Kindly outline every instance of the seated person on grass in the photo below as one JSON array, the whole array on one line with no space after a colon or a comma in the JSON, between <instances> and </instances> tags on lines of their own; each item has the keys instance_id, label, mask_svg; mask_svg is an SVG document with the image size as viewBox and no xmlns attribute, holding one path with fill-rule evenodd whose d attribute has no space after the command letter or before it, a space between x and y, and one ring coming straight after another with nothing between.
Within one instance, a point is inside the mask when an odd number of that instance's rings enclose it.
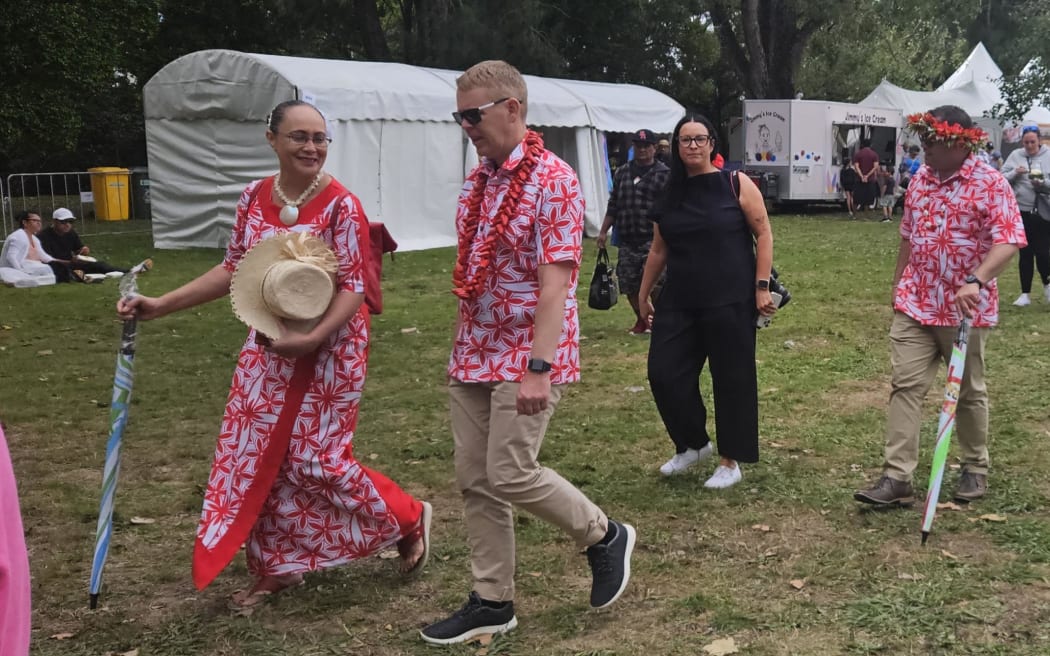
<instances>
[{"instance_id":1,"label":"seated person on grass","mask_svg":"<svg viewBox=\"0 0 1050 656\"><path fill-rule=\"evenodd\" d=\"M71 269L88 274L107 274L115 272L123 273L127 270L117 268L107 263L90 257L90 249L84 244L72 224L77 219L68 208L58 208L53 213L51 226L39 233L38 237L45 252L54 258L71 262Z\"/></svg>"}]
</instances>

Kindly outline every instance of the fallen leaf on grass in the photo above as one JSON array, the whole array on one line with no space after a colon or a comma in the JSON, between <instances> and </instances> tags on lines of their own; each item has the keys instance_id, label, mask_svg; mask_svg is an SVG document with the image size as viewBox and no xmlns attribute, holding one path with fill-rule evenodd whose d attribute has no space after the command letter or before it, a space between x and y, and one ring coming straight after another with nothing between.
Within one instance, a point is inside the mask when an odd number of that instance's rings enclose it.
<instances>
[{"instance_id":1,"label":"fallen leaf on grass","mask_svg":"<svg viewBox=\"0 0 1050 656\"><path fill-rule=\"evenodd\" d=\"M45 349L47 350L42 350L37 352L38 357L39 356L47 356L52 355L54 354L53 350L49 349Z\"/></svg>"},{"instance_id":2,"label":"fallen leaf on grass","mask_svg":"<svg viewBox=\"0 0 1050 656\"><path fill-rule=\"evenodd\" d=\"M144 525L155 524L156 520L151 518L141 517L135 516L130 518L130 523L134 525Z\"/></svg>"},{"instance_id":3,"label":"fallen leaf on grass","mask_svg":"<svg viewBox=\"0 0 1050 656\"><path fill-rule=\"evenodd\" d=\"M958 556L957 556L946 550L942 549L941 553L943 556L952 560L958 560Z\"/></svg>"},{"instance_id":4,"label":"fallen leaf on grass","mask_svg":"<svg viewBox=\"0 0 1050 656\"><path fill-rule=\"evenodd\" d=\"M950 470L955 471L959 470L961 467L961 465L957 463L953 463L948 466Z\"/></svg>"},{"instance_id":5,"label":"fallen leaf on grass","mask_svg":"<svg viewBox=\"0 0 1050 656\"><path fill-rule=\"evenodd\" d=\"M66 640L74 637L76 633L68 632L63 632L61 633L57 633L50 636L51 639L58 640Z\"/></svg>"},{"instance_id":6,"label":"fallen leaf on grass","mask_svg":"<svg viewBox=\"0 0 1050 656\"><path fill-rule=\"evenodd\" d=\"M701 649L710 656L727 656L730 654L740 653L733 637L715 640Z\"/></svg>"},{"instance_id":7,"label":"fallen leaf on grass","mask_svg":"<svg viewBox=\"0 0 1050 656\"><path fill-rule=\"evenodd\" d=\"M371 460L375 460L380 456L376 453L372 453L368 455L368 458Z\"/></svg>"},{"instance_id":8,"label":"fallen leaf on grass","mask_svg":"<svg viewBox=\"0 0 1050 656\"><path fill-rule=\"evenodd\" d=\"M926 577L921 574L914 574L902 572L898 574L898 578L904 580L911 580L915 581L922 580Z\"/></svg>"},{"instance_id":9,"label":"fallen leaf on grass","mask_svg":"<svg viewBox=\"0 0 1050 656\"><path fill-rule=\"evenodd\" d=\"M631 386L624 388L624 391L631 393L637 393L645 391L645 388L640 386Z\"/></svg>"},{"instance_id":10,"label":"fallen leaf on grass","mask_svg":"<svg viewBox=\"0 0 1050 656\"><path fill-rule=\"evenodd\" d=\"M399 331L403 334L410 334L415 333L419 330L415 327L407 327L409 328L404 328Z\"/></svg>"},{"instance_id":11,"label":"fallen leaf on grass","mask_svg":"<svg viewBox=\"0 0 1050 656\"><path fill-rule=\"evenodd\" d=\"M990 522L1006 522L1007 518L1004 516L996 514L985 514L975 518L971 518L970 521L974 522L982 520Z\"/></svg>"},{"instance_id":12,"label":"fallen leaf on grass","mask_svg":"<svg viewBox=\"0 0 1050 656\"><path fill-rule=\"evenodd\" d=\"M4 324L2 325L0 325L0 329L1 328L4 330L12 330L12 326Z\"/></svg>"},{"instance_id":13,"label":"fallen leaf on grass","mask_svg":"<svg viewBox=\"0 0 1050 656\"><path fill-rule=\"evenodd\" d=\"M806 579L793 579L788 583L796 590L801 590L805 587L807 583Z\"/></svg>"},{"instance_id":14,"label":"fallen leaf on grass","mask_svg":"<svg viewBox=\"0 0 1050 656\"><path fill-rule=\"evenodd\" d=\"M756 524L751 526L752 529L762 532L769 532L772 530L770 526L763 524Z\"/></svg>"},{"instance_id":15,"label":"fallen leaf on grass","mask_svg":"<svg viewBox=\"0 0 1050 656\"><path fill-rule=\"evenodd\" d=\"M399 552L395 549L387 549L379 553L379 558L385 560L399 558L400 556Z\"/></svg>"},{"instance_id":16,"label":"fallen leaf on grass","mask_svg":"<svg viewBox=\"0 0 1050 656\"><path fill-rule=\"evenodd\" d=\"M543 576L542 572L536 571L532 571L534 572L529 572L529 575L533 577L541 577Z\"/></svg>"},{"instance_id":17,"label":"fallen leaf on grass","mask_svg":"<svg viewBox=\"0 0 1050 656\"><path fill-rule=\"evenodd\" d=\"M781 443L775 441L769 441L768 445L773 448L782 448L784 445Z\"/></svg>"},{"instance_id":18,"label":"fallen leaf on grass","mask_svg":"<svg viewBox=\"0 0 1050 656\"><path fill-rule=\"evenodd\" d=\"M946 502L937 504L937 509L941 510L963 511L967 509L953 502Z\"/></svg>"}]
</instances>

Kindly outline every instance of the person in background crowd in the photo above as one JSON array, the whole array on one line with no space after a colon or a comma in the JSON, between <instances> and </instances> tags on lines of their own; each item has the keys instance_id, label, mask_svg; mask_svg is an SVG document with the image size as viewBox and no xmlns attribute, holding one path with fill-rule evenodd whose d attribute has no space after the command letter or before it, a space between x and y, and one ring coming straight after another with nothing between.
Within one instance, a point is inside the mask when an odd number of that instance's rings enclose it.
<instances>
[{"instance_id":1,"label":"person in background crowd","mask_svg":"<svg viewBox=\"0 0 1050 656\"><path fill-rule=\"evenodd\" d=\"M120 301L116 309L121 319L152 320L226 296L253 249L290 233L322 241L334 261L332 298L318 320L305 327L285 322L279 336L266 335L253 326L241 350L227 403L204 500L193 557L193 580L198 589L206 588L244 546L252 585L233 594L229 604L240 609L263 603L268 596L303 583L306 572L342 565L396 546L401 556L401 573L417 575L428 560L431 505L417 500L384 475L361 464L352 454L360 402L366 375L370 322L365 295L370 230L359 200L323 169L331 140L321 111L302 100L289 100L276 105L269 118L265 136L278 161L278 174L251 183L241 196L225 260L197 278L157 298L142 295ZM268 300L250 306L270 313Z\"/></svg>"},{"instance_id":2,"label":"person in background crowd","mask_svg":"<svg viewBox=\"0 0 1050 656\"><path fill-rule=\"evenodd\" d=\"M507 632L517 626L515 614L515 506L559 527L587 554L591 569L591 607L605 608L620 598L630 578L630 564L636 538L634 527L612 520L574 485L537 461L547 427L567 384L580 380L578 311L575 293L582 254L584 203L575 171L544 147L541 136L527 128L527 86L518 69L503 61L485 61L471 67L457 79L455 119L474 144L481 162L468 176L460 193L455 221L459 245L452 283L459 303L448 376L456 481L464 501L473 583L463 608L420 631L424 642L443 645L464 642L477 635Z\"/></svg>"},{"instance_id":3,"label":"person in background crowd","mask_svg":"<svg viewBox=\"0 0 1050 656\"><path fill-rule=\"evenodd\" d=\"M908 117L910 128L922 140L926 162L909 184L900 229L901 238L894 278L894 316L890 330L892 372L882 475L872 487L854 492L857 501L878 506L906 506L915 502L911 478L918 463L919 435L926 395L942 362L949 363L957 330L964 315L972 320L957 409L956 436L963 468L953 498L965 503L981 498L987 493L988 455L988 394L984 372L986 339L998 318L998 292L995 278L1025 240L1020 214L1006 179L974 154L987 138L964 109L948 105Z\"/></svg>"},{"instance_id":4,"label":"person in background crowd","mask_svg":"<svg viewBox=\"0 0 1050 656\"><path fill-rule=\"evenodd\" d=\"M16 482L2 424L0 424L0 654L7 656L26 656L29 652L31 629L31 597L30 574L25 537L20 513Z\"/></svg>"},{"instance_id":5,"label":"person in background crowd","mask_svg":"<svg viewBox=\"0 0 1050 656\"><path fill-rule=\"evenodd\" d=\"M1045 178L1050 172L1050 148L1040 143L1038 126L1030 125L1022 128L1021 148L1011 152L1001 169L1002 174L1010 184L1020 209L1028 244L1020 250L1018 265L1022 292L1012 305L1023 307L1030 305L1034 272L1038 270L1045 300L1050 304L1050 182Z\"/></svg>"},{"instance_id":6,"label":"person in background crowd","mask_svg":"<svg viewBox=\"0 0 1050 656\"><path fill-rule=\"evenodd\" d=\"M667 166L669 164L671 157L671 149L669 139L658 139L655 158Z\"/></svg>"},{"instance_id":7,"label":"person in background crowd","mask_svg":"<svg viewBox=\"0 0 1050 656\"><path fill-rule=\"evenodd\" d=\"M889 166L883 168L880 172L879 182L880 186L880 207L882 208L883 216L882 222L887 223L892 221L892 217L893 207L896 199L895 194L895 183L892 171Z\"/></svg>"},{"instance_id":8,"label":"person in background crowd","mask_svg":"<svg viewBox=\"0 0 1050 656\"><path fill-rule=\"evenodd\" d=\"M902 160L899 168L900 180L900 187L906 190L910 180L918 171L922 163L920 157L920 146L912 144L908 148L908 152Z\"/></svg>"},{"instance_id":9,"label":"person in background crowd","mask_svg":"<svg viewBox=\"0 0 1050 656\"><path fill-rule=\"evenodd\" d=\"M763 199L757 186L745 175L717 170L712 161L717 144L713 123L701 114L687 114L674 129L671 173L665 197L651 215L655 224L653 245L641 285L642 310L653 326L648 361L648 376L656 405L674 446L676 454L659 468L662 475L670 476L684 472L710 456L714 450L706 426L707 412L699 387L699 377L706 363L710 366L714 395L716 429L720 462L704 487L716 489L730 487L743 479L739 462L758 462L758 398L755 354L757 315L771 315L777 310L769 289L773 252L773 238ZM668 279L654 307L647 298L665 268Z\"/></svg>"},{"instance_id":10,"label":"person in background crowd","mask_svg":"<svg viewBox=\"0 0 1050 656\"><path fill-rule=\"evenodd\" d=\"M83 243L73 226L76 218L68 208L57 208L52 215L52 225L39 233L38 237L43 248L49 255L59 260L71 262L70 269L80 271L84 274L106 274L114 272L125 273L126 269L120 269L101 261L86 259L90 257L90 248Z\"/></svg>"},{"instance_id":11,"label":"person in background crowd","mask_svg":"<svg viewBox=\"0 0 1050 656\"><path fill-rule=\"evenodd\" d=\"M862 212L875 205L878 195L878 175L880 170L878 154L871 147L871 138L865 138L860 141L861 147L854 155L852 162L858 176L853 193L855 209Z\"/></svg>"},{"instance_id":12,"label":"person in background crowd","mask_svg":"<svg viewBox=\"0 0 1050 656\"><path fill-rule=\"evenodd\" d=\"M855 218L855 210L854 191L860 178L854 167L848 163L843 163L840 173L839 184L843 192L845 198L848 214L851 219ZM843 155L843 161L846 162L846 155Z\"/></svg>"},{"instance_id":13,"label":"person in background crowd","mask_svg":"<svg viewBox=\"0 0 1050 656\"><path fill-rule=\"evenodd\" d=\"M607 211L596 241L598 248L605 248L609 229L615 227L618 240L618 257L616 269L620 292L626 296L637 319L628 332L637 335L643 335L649 332L648 320L640 314L638 295L642 274L652 241L653 230L649 215L651 209L664 192L670 170L664 163L655 159L656 139L650 130L642 129L634 133L634 159L615 171Z\"/></svg>"}]
</instances>

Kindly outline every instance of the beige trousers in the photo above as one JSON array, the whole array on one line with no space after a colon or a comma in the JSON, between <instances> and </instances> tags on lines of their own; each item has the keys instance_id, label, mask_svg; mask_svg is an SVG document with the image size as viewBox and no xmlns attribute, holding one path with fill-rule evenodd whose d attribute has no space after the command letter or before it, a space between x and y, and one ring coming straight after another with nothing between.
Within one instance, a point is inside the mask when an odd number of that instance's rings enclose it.
<instances>
[{"instance_id":1,"label":"beige trousers","mask_svg":"<svg viewBox=\"0 0 1050 656\"><path fill-rule=\"evenodd\" d=\"M515 545L513 504L565 530L581 548L597 543L607 532L607 519L604 513L580 491L555 472L538 464L537 459L549 421L565 386L552 386L550 403L544 412L533 416L519 415L515 409L519 383L464 383L453 380L449 386L451 421L455 446L455 467L457 482L463 496L470 548L474 590L484 599L495 601L514 600Z\"/></svg>"},{"instance_id":2,"label":"beige trousers","mask_svg":"<svg viewBox=\"0 0 1050 656\"><path fill-rule=\"evenodd\" d=\"M958 328L925 326L904 314L896 311L890 331L892 373L886 437L884 473L893 479L910 482L917 464L924 399L942 363L948 364ZM984 351L989 328L971 328L957 408L955 429L951 440L957 445L965 470L987 475L989 464L988 448L988 397L984 374Z\"/></svg>"}]
</instances>

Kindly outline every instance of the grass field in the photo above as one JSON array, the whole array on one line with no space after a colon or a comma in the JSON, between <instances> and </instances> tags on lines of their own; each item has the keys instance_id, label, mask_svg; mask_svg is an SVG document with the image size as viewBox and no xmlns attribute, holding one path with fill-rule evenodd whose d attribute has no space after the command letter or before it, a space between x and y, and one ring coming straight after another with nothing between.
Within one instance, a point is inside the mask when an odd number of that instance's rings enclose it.
<instances>
[{"instance_id":1,"label":"grass field","mask_svg":"<svg viewBox=\"0 0 1050 656\"><path fill-rule=\"evenodd\" d=\"M570 388L552 423L541 458L640 534L633 579L624 597L608 611L589 610L587 561L559 531L524 514L518 515L518 629L491 644L436 648L421 644L415 631L461 605L469 588L468 550L453 475L444 381L454 307L449 281L453 250L402 253L385 270L386 313L377 318L355 453L435 506L434 557L420 581L400 583L391 560L376 558L308 576L306 586L277 597L247 618L227 611L224 600L248 578L242 555L203 593L190 584L190 554L204 486L235 356L246 332L223 301L140 326L134 394L116 506L116 529L100 611L87 611L87 590L119 324L113 314L115 282L24 290L0 288L0 410L13 454L34 574L33 652L42 656L335 654L374 655L701 655L714 641L731 639L742 655L1050 654L1050 430L1046 382L1050 373L1050 305L1040 301L1023 310L1008 305L1018 292L1015 263L1002 278L1003 317L988 346L993 470L990 495L971 509L941 510L928 546L919 547L919 510L868 512L851 500L852 491L878 476L887 393L890 279L898 240L894 226L829 216L775 216L776 264L795 299L759 337L762 463L745 468L743 484L719 493L701 487L713 464L696 474L665 481L655 470L672 452L644 380L647 339L625 334L633 318L624 302L609 312L582 310L583 383ZM220 260L219 251L154 252L155 269L140 281L145 293L160 293L190 279ZM93 250L109 262L131 264L152 253L146 235L113 235L92 239ZM943 376L930 392L917 487L924 489ZM595 255L590 242L581 287L584 297ZM954 488L957 467L946 475L945 496Z\"/></svg>"}]
</instances>

